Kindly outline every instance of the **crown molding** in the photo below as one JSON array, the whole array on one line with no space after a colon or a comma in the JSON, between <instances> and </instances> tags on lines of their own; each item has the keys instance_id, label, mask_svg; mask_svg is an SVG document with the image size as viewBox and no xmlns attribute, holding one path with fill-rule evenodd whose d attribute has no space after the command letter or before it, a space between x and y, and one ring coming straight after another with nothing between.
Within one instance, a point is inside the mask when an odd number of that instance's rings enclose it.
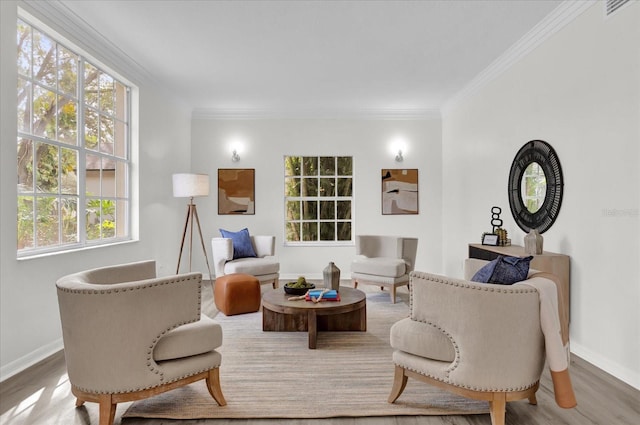
<instances>
[{"instance_id":1,"label":"crown molding","mask_svg":"<svg viewBox=\"0 0 640 425\"><path fill-rule=\"evenodd\" d=\"M384 120L408 120L441 119L440 109L412 108L408 109L388 108L331 109L308 108L290 109L248 108L211 108L209 109L195 109L192 113L192 119L249 120L272 119L361 119Z\"/></svg>"},{"instance_id":2,"label":"crown molding","mask_svg":"<svg viewBox=\"0 0 640 425\"><path fill-rule=\"evenodd\" d=\"M494 61L461 90L444 103L440 109L416 108L371 108L337 109L307 108L292 109L252 108L200 108L192 111L192 119L225 119L229 120L268 119L367 119L390 120L411 120L440 118L450 112L453 108L488 84L549 38L599 1L596 0L569 0L562 3L543 20ZM37 20L34 24L40 23L51 28L85 52L80 52L95 58L119 74L122 79L131 81L135 84L149 83L162 88L150 72L108 39L102 35L59 0L19 0L18 5L22 12Z\"/></svg>"},{"instance_id":3,"label":"crown molding","mask_svg":"<svg viewBox=\"0 0 640 425\"><path fill-rule=\"evenodd\" d=\"M112 42L97 31L59 0L50 0L46 1L36 0L18 0L19 16L26 14L31 16L22 16L37 20L32 24L37 25L42 25L56 32L75 46L85 51L77 51L77 53L87 55L101 62L105 66L118 73L123 80L129 80L136 84L145 83L156 83L155 79L149 71Z\"/></svg>"},{"instance_id":4,"label":"crown molding","mask_svg":"<svg viewBox=\"0 0 640 425\"><path fill-rule=\"evenodd\" d=\"M460 91L447 101L441 109L442 115L447 115L453 108L491 82L553 35L570 23L588 9L597 3L597 0L569 0L562 3L533 28L479 74Z\"/></svg>"}]
</instances>

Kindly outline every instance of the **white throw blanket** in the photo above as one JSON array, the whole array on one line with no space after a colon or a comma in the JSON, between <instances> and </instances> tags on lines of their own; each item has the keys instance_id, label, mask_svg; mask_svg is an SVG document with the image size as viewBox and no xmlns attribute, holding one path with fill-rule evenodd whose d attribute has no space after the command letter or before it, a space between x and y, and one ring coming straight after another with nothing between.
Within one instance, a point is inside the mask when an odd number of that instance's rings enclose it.
<instances>
[{"instance_id":1,"label":"white throw blanket","mask_svg":"<svg viewBox=\"0 0 640 425\"><path fill-rule=\"evenodd\" d=\"M563 307L563 303L559 302L558 298L561 294L555 281L556 277L548 273L537 273L530 276L526 283L519 283L515 285L529 285L538 291L540 299L540 314L541 328L544 335L546 356L551 371L556 401L560 407L569 408L577 406L568 371L570 357L568 327L568 316Z\"/></svg>"},{"instance_id":2,"label":"white throw blanket","mask_svg":"<svg viewBox=\"0 0 640 425\"><path fill-rule=\"evenodd\" d=\"M547 278L543 278L539 274L531 275L526 282L515 284L518 285L526 285L534 287L538 292L540 299L540 314L541 328L544 335L546 355L551 370L556 371L561 371L567 369L569 365L569 344L562 341L569 339L563 338L558 307L557 290L555 283Z\"/></svg>"}]
</instances>

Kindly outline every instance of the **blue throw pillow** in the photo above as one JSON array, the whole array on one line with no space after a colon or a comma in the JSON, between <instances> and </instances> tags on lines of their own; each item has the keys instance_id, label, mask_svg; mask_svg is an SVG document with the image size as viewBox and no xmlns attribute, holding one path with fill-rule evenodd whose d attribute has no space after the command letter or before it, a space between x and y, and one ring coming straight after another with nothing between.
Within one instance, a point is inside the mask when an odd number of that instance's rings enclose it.
<instances>
[{"instance_id":1,"label":"blue throw pillow","mask_svg":"<svg viewBox=\"0 0 640 425\"><path fill-rule=\"evenodd\" d=\"M231 239L233 247L233 259L252 257L257 257L253 247L248 229L245 228L237 232L231 232L223 229L219 229L222 237Z\"/></svg>"},{"instance_id":2,"label":"blue throw pillow","mask_svg":"<svg viewBox=\"0 0 640 425\"><path fill-rule=\"evenodd\" d=\"M496 258L485 265L476 272L471 279L471 281L482 283L488 283L490 279L494 272L497 262Z\"/></svg>"},{"instance_id":3,"label":"blue throw pillow","mask_svg":"<svg viewBox=\"0 0 640 425\"><path fill-rule=\"evenodd\" d=\"M496 259L488 263L475 273L471 280L476 282L509 285L526 279L529 271L530 262L533 258L532 256L524 257L498 256Z\"/></svg>"}]
</instances>

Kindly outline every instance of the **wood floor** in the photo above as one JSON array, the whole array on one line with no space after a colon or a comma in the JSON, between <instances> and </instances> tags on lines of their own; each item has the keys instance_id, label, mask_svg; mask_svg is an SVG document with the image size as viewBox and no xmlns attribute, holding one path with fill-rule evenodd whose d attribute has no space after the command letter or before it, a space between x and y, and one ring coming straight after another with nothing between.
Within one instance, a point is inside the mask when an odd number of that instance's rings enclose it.
<instances>
[{"instance_id":1,"label":"wood floor","mask_svg":"<svg viewBox=\"0 0 640 425\"><path fill-rule=\"evenodd\" d=\"M585 361L574 356L571 363L570 372L578 403L575 409L561 409L555 404L549 371L545 369L537 395L538 405L533 406L524 401L507 403L506 425L640 425L640 391L612 377ZM0 425L98 425L98 406L89 402L79 408L75 408L75 399L71 393L62 351L19 374L1 383L0 390ZM129 403L119 404L114 424L129 425L246 425L424 425L491 425L489 415L452 416L338 418L310 420L306 419L294 420L187 420L183 421L156 419L121 418ZM215 308L210 301L206 303L203 294L203 310ZM391 382L381 382L380 385L391 388Z\"/></svg>"},{"instance_id":2,"label":"wood floor","mask_svg":"<svg viewBox=\"0 0 640 425\"><path fill-rule=\"evenodd\" d=\"M550 378L548 371L543 374L540 389L537 394L538 406L533 406L524 401L507 403L506 425L559 425L564 424L587 425L640 425L640 392L603 372L581 359L574 358L570 369L578 404L576 408L567 410L557 407L554 402ZM98 425L98 409L96 404L88 403L79 408L75 408L75 398L71 395L62 353L58 353L26 371L3 382L0 389L0 425ZM183 421L133 418L122 420L121 416L129 403L118 405L115 424L128 425L205 425L313 425L317 424L332 425L490 425L489 415L453 416L339 418L320 420L193 420ZM379 384L391 387L391 382Z\"/></svg>"}]
</instances>

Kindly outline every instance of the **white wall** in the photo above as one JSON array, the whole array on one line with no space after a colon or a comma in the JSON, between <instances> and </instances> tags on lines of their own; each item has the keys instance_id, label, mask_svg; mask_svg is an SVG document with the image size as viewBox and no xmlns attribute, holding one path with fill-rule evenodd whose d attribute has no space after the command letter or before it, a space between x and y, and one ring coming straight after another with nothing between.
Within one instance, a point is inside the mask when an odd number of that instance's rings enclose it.
<instances>
[{"instance_id":1,"label":"white wall","mask_svg":"<svg viewBox=\"0 0 640 425\"><path fill-rule=\"evenodd\" d=\"M139 138L139 187L140 241L112 247L105 247L20 261L16 260L16 174L15 170L16 112L15 104L16 76L15 38L16 2L1 1L1 36L2 54L0 60L0 150L1 154L0 207L0 338L0 374L3 379L62 348L61 334L55 280L65 274L87 268L130 261L153 258L158 262L159 274L169 274L174 272L183 217L182 203L172 197L170 174L190 168L190 110L177 106L175 101L148 83L140 84L139 96L140 118L137 130Z\"/></svg>"},{"instance_id":2,"label":"white wall","mask_svg":"<svg viewBox=\"0 0 640 425\"><path fill-rule=\"evenodd\" d=\"M443 116L443 226L449 235L443 239L445 272L460 276L460 258L466 256L467 242L478 242L482 232L489 229L491 205L501 206L506 227L514 243L522 244L524 234L512 220L507 197L507 180L511 163L518 149L528 140L541 139L550 143L559 155L565 179L564 198L557 222L544 235L545 250L571 255L571 347L573 352L640 389L640 231L639 227L640 63L640 2L635 2L605 21L599 2L471 97L456 104Z\"/></svg>"},{"instance_id":3,"label":"white wall","mask_svg":"<svg viewBox=\"0 0 640 425\"><path fill-rule=\"evenodd\" d=\"M252 234L273 234L277 237L276 248L283 277L308 276L320 276L329 261L334 261L342 271L341 278L350 276L350 263L355 253L355 247L283 247L284 217L284 185L283 156L288 155L352 155L354 160L355 233L392 234L419 237L417 269L439 271L441 266L441 132L440 117L419 120L327 119L285 119L237 120L194 119L192 125L192 171L210 173L212 192L210 198L198 199L198 208L208 249L210 238L219 235L218 229L238 230L247 226ZM217 168L256 168L256 215L217 215ZM419 215L381 215L381 172L382 168L419 168ZM404 137L407 146L402 164L396 163L388 146L395 137ZM242 140L245 146L239 163L231 162L231 140Z\"/></svg>"},{"instance_id":4,"label":"white wall","mask_svg":"<svg viewBox=\"0 0 640 425\"><path fill-rule=\"evenodd\" d=\"M0 18L0 165L0 380L62 347L54 280L61 275L84 268L146 258L157 258L161 274L173 273L184 214L184 200L171 198L171 173L188 171L205 172L211 175L212 196L197 201L207 244L219 227L237 229L247 226L254 233L274 233L278 238L277 249L284 275L319 274L329 261L335 261L347 276L354 248L296 248L283 246L282 163L283 155L353 155L355 159L356 232L417 235L420 239L417 269L461 276L461 261L467 254L467 243L478 241L481 233L489 229L491 205L502 205L505 225L515 243L522 243L523 234L510 218L506 187L509 167L517 150L527 141L538 137L552 144L560 156L565 177L565 195L559 219L545 235L545 249L565 253L572 257L572 351L640 389L640 228L638 224L640 147L640 4L634 1L616 16L604 21L599 3L471 97L455 105L442 119L406 120L190 120L187 111L151 83L140 83L140 242L22 261L15 257L15 57L6 52L15 52L16 1L2 1ZM390 138L403 134L409 143L402 168L420 168L420 214L416 216L382 216L380 212L380 168L399 168L387 148ZM218 216L216 196L217 168L256 168L256 214L252 216ZM246 140L241 162L231 163L228 140L236 135ZM194 270L206 270L196 250Z\"/></svg>"}]
</instances>

